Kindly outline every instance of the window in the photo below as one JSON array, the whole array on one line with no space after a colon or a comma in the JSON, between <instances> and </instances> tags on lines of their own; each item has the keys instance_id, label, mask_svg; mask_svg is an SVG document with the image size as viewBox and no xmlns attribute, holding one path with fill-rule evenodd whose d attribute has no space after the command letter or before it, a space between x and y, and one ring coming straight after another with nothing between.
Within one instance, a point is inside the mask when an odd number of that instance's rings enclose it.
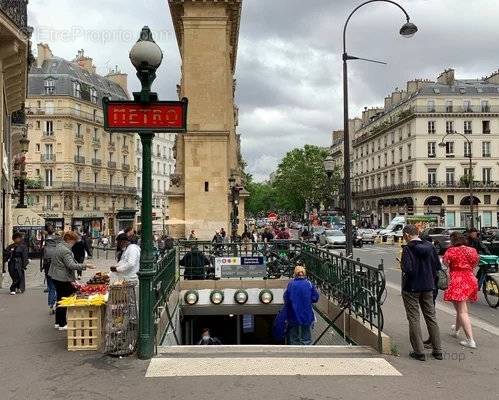
<instances>
[{"instance_id":1,"label":"window","mask_svg":"<svg viewBox=\"0 0 499 400\"><path fill-rule=\"evenodd\" d=\"M378 155L378 168L381 168L381 155Z\"/></svg>"},{"instance_id":2,"label":"window","mask_svg":"<svg viewBox=\"0 0 499 400\"><path fill-rule=\"evenodd\" d=\"M45 155L50 156L54 155L53 154L53 145L51 144L45 144Z\"/></svg>"},{"instance_id":3,"label":"window","mask_svg":"<svg viewBox=\"0 0 499 400\"><path fill-rule=\"evenodd\" d=\"M98 128L94 128L94 133L93 138L97 140L98 138Z\"/></svg>"},{"instance_id":4,"label":"window","mask_svg":"<svg viewBox=\"0 0 499 400\"><path fill-rule=\"evenodd\" d=\"M98 174L96 171L94 174L94 184L97 184L98 182Z\"/></svg>"},{"instance_id":5,"label":"window","mask_svg":"<svg viewBox=\"0 0 499 400\"><path fill-rule=\"evenodd\" d=\"M467 179L471 176L473 176L473 172L469 169L471 168L464 168L464 175Z\"/></svg>"},{"instance_id":6,"label":"window","mask_svg":"<svg viewBox=\"0 0 499 400\"><path fill-rule=\"evenodd\" d=\"M76 146L76 155L78 158L81 154L81 146Z\"/></svg>"},{"instance_id":7,"label":"window","mask_svg":"<svg viewBox=\"0 0 499 400\"><path fill-rule=\"evenodd\" d=\"M204 188L205 192L209 192L209 182L205 181L204 184Z\"/></svg>"},{"instance_id":8,"label":"window","mask_svg":"<svg viewBox=\"0 0 499 400\"><path fill-rule=\"evenodd\" d=\"M407 145L408 155L408 159L411 160L412 158L412 148L411 144L409 144Z\"/></svg>"},{"instance_id":9,"label":"window","mask_svg":"<svg viewBox=\"0 0 499 400\"><path fill-rule=\"evenodd\" d=\"M52 209L52 197L51 195L47 195L46 198L46 208L48 209Z\"/></svg>"},{"instance_id":10,"label":"window","mask_svg":"<svg viewBox=\"0 0 499 400\"><path fill-rule=\"evenodd\" d=\"M454 156L454 142L446 142L446 157L449 158L453 158Z\"/></svg>"},{"instance_id":11,"label":"window","mask_svg":"<svg viewBox=\"0 0 499 400\"><path fill-rule=\"evenodd\" d=\"M123 176L123 186L126 187L127 185L127 176Z\"/></svg>"},{"instance_id":12,"label":"window","mask_svg":"<svg viewBox=\"0 0 499 400\"><path fill-rule=\"evenodd\" d=\"M82 124L78 123L76 125L76 135L77 137L81 137L82 136L81 133L81 125Z\"/></svg>"},{"instance_id":13,"label":"window","mask_svg":"<svg viewBox=\"0 0 499 400\"><path fill-rule=\"evenodd\" d=\"M491 181L491 168L483 168L482 171L482 182L485 183L490 183Z\"/></svg>"},{"instance_id":14,"label":"window","mask_svg":"<svg viewBox=\"0 0 499 400\"><path fill-rule=\"evenodd\" d=\"M490 112L490 108L488 100L482 100L481 103L481 112Z\"/></svg>"},{"instance_id":15,"label":"window","mask_svg":"<svg viewBox=\"0 0 499 400\"><path fill-rule=\"evenodd\" d=\"M450 205L454 205L454 195L448 195L447 198L447 204Z\"/></svg>"},{"instance_id":16,"label":"window","mask_svg":"<svg viewBox=\"0 0 499 400\"><path fill-rule=\"evenodd\" d=\"M137 189L141 190L139 189L141 189L141 178L139 175L137 178Z\"/></svg>"},{"instance_id":17,"label":"window","mask_svg":"<svg viewBox=\"0 0 499 400\"><path fill-rule=\"evenodd\" d=\"M428 134L435 134L436 130L435 132L435 121L428 121Z\"/></svg>"},{"instance_id":18,"label":"window","mask_svg":"<svg viewBox=\"0 0 499 400\"><path fill-rule=\"evenodd\" d=\"M407 180L408 182L412 182L412 168L407 168Z\"/></svg>"},{"instance_id":19,"label":"window","mask_svg":"<svg viewBox=\"0 0 499 400\"><path fill-rule=\"evenodd\" d=\"M463 103L463 111L466 112L472 112L471 103L469 100L464 100Z\"/></svg>"},{"instance_id":20,"label":"window","mask_svg":"<svg viewBox=\"0 0 499 400\"><path fill-rule=\"evenodd\" d=\"M39 120L37 120L36 123L36 128L39 129L41 128L41 124Z\"/></svg>"},{"instance_id":21,"label":"window","mask_svg":"<svg viewBox=\"0 0 499 400\"><path fill-rule=\"evenodd\" d=\"M484 204L489 205L491 204L491 195L486 195L488 194L484 195Z\"/></svg>"},{"instance_id":22,"label":"window","mask_svg":"<svg viewBox=\"0 0 499 400\"><path fill-rule=\"evenodd\" d=\"M398 131L398 140L401 141L403 140L403 131L401 127Z\"/></svg>"},{"instance_id":23,"label":"window","mask_svg":"<svg viewBox=\"0 0 499 400\"><path fill-rule=\"evenodd\" d=\"M384 136L384 147L386 148L388 144L388 136L386 136L388 135Z\"/></svg>"},{"instance_id":24,"label":"window","mask_svg":"<svg viewBox=\"0 0 499 400\"><path fill-rule=\"evenodd\" d=\"M81 170L77 170L76 173L76 182L79 186L80 185L81 179Z\"/></svg>"},{"instance_id":25,"label":"window","mask_svg":"<svg viewBox=\"0 0 499 400\"><path fill-rule=\"evenodd\" d=\"M446 168L446 184L449 186L453 186L455 183L455 169L453 168Z\"/></svg>"},{"instance_id":26,"label":"window","mask_svg":"<svg viewBox=\"0 0 499 400\"><path fill-rule=\"evenodd\" d=\"M394 144L395 142L395 132L392 132L391 135L391 144Z\"/></svg>"},{"instance_id":27,"label":"window","mask_svg":"<svg viewBox=\"0 0 499 400\"><path fill-rule=\"evenodd\" d=\"M468 158L472 156L472 143L470 142L464 142L464 157L468 157Z\"/></svg>"},{"instance_id":28,"label":"window","mask_svg":"<svg viewBox=\"0 0 499 400\"><path fill-rule=\"evenodd\" d=\"M94 202L93 209L96 210L97 210L97 196L94 196L93 199L93 204Z\"/></svg>"},{"instance_id":29,"label":"window","mask_svg":"<svg viewBox=\"0 0 499 400\"><path fill-rule=\"evenodd\" d=\"M402 162L403 160L403 148L401 147L399 147L399 162Z\"/></svg>"},{"instance_id":30,"label":"window","mask_svg":"<svg viewBox=\"0 0 499 400\"><path fill-rule=\"evenodd\" d=\"M407 124L407 136L410 137L412 133L411 132L411 124Z\"/></svg>"},{"instance_id":31,"label":"window","mask_svg":"<svg viewBox=\"0 0 499 400\"><path fill-rule=\"evenodd\" d=\"M392 150L391 153L392 165L395 164L395 150Z\"/></svg>"},{"instance_id":32,"label":"window","mask_svg":"<svg viewBox=\"0 0 499 400\"><path fill-rule=\"evenodd\" d=\"M127 155L123 155L123 164L127 165L128 163L128 157Z\"/></svg>"},{"instance_id":33,"label":"window","mask_svg":"<svg viewBox=\"0 0 499 400\"><path fill-rule=\"evenodd\" d=\"M49 169L47 170L45 170L45 186L47 187L51 187L53 183L53 170Z\"/></svg>"},{"instance_id":34,"label":"window","mask_svg":"<svg viewBox=\"0 0 499 400\"><path fill-rule=\"evenodd\" d=\"M373 172L375 168L375 161L373 156L372 158L372 168Z\"/></svg>"},{"instance_id":35,"label":"window","mask_svg":"<svg viewBox=\"0 0 499 400\"><path fill-rule=\"evenodd\" d=\"M73 84L73 96L78 97L76 98L81 98L81 86L79 82L74 81Z\"/></svg>"},{"instance_id":36,"label":"window","mask_svg":"<svg viewBox=\"0 0 499 400\"><path fill-rule=\"evenodd\" d=\"M111 161L112 163L113 159L113 152L110 152L109 155L109 161Z\"/></svg>"},{"instance_id":37,"label":"window","mask_svg":"<svg viewBox=\"0 0 499 400\"><path fill-rule=\"evenodd\" d=\"M467 134L472 134L472 121L464 121L464 133Z\"/></svg>"},{"instance_id":38,"label":"window","mask_svg":"<svg viewBox=\"0 0 499 400\"><path fill-rule=\"evenodd\" d=\"M36 151L40 151L40 145L38 142L36 145Z\"/></svg>"},{"instance_id":39,"label":"window","mask_svg":"<svg viewBox=\"0 0 499 400\"><path fill-rule=\"evenodd\" d=\"M93 156L94 160L97 160L98 156L98 150L96 149L94 149L94 158Z\"/></svg>"},{"instance_id":40,"label":"window","mask_svg":"<svg viewBox=\"0 0 499 400\"><path fill-rule=\"evenodd\" d=\"M428 176L428 185L435 185L436 183L436 175L437 171L436 168L429 168L427 172Z\"/></svg>"},{"instance_id":41,"label":"window","mask_svg":"<svg viewBox=\"0 0 499 400\"><path fill-rule=\"evenodd\" d=\"M110 174L109 177L109 184L112 188L113 182L113 175Z\"/></svg>"},{"instance_id":42,"label":"window","mask_svg":"<svg viewBox=\"0 0 499 400\"><path fill-rule=\"evenodd\" d=\"M446 102L445 109L447 113L452 113L453 111L453 102L451 100L447 100Z\"/></svg>"},{"instance_id":43,"label":"window","mask_svg":"<svg viewBox=\"0 0 499 400\"><path fill-rule=\"evenodd\" d=\"M404 182L403 179L403 171L402 169L398 171L398 183L401 184Z\"/></svg>"},{"instance_id":44,"label":"window","mask_svg":"<svg viewBox=\"0 0 499 400\"><path fill-rule=\"evenodd\" d=\"M377 146L378 152L381 148L381 139L378 139L377 144Z\"/></svg>"},{"instance_id":45,"label":"window","mask_svg":"<svg viewBox=\"0 0 499 400\"><path fill-rule=\"evenodd\" d=\"M454 131L454 122L452 121L446 121L446 132L447 134L455 132Z\"/></svg>"},{"instance_id":46,"label":"window","mask_svg":"<svg viewBox=\"0 0 499 400\"><path fill-rule=\"evenodd\" d=\"M384 166L386 167L388 163L388 156L386 152L384 154Z\"/></svg>"},{"instance_id":47,"label":"window","mask_svg":"<svg viewBox=\"0 0 499 400\"><path fill-rule=\"evenodd\" d=\"M427 112L435 112L435 101L433 100L428 100L427 103Z\"/></svg>"},{"instance_id":48,"label":"window","mask_svg":"<svg viewBox=\"0 0 499 400\"><path fill-rule=\"evenodd\" d=\"M95 104L97 103L97 90L95 88L91 88L90 91L91 102Z\"/></svg>"},{"instance_id":49,"label":"window","mask_svg":"<svg viewBox=\"0 0 499 400\"><path fill-rule=\"evenodd\" d=\"M48 136L52 136L54 132L53 131L53 121L49 120L48 120L46 121L45 122L45 134Z\"/></svg>"},{"instance_id":50,"label":"window","mask_svg":"<svg viewBox=\"0 0 499 400\"><path fill-rule=\"evenodd\" d=\"M166 175L166 163L163 163L163 175Z\"/></svg>"},{"instance_id":51,"label":"window","mask_svg":"<svg viewBox=\"0 0 499 400\"><path fill-rule=\"evenodd\" d=\"M489 134L491 133L490 126L490 122L489 120L485 120L483 121L482 122L482 133L485 134Z\"/></svg>"},{"instance_id":52,"label":"window","mask_svg":"<svg viewBox=\"0 0 499 400\"><path fill-rule=\"evenodd\" d=\"M484 211L482 217L482 226L493 226L492 219L492 212L490 211Z\"/></svg>"},{"instance_id":53,"label":"window","mask_svg":"<svg viewBox=\"0 0 499 400\"><path fill-rule=\"evenodd\" d=\"M55 93L55 81L52 79L46 79L44 82L44 86L45 94L47 95L51 95Z\"/></svg>"},{"instance_id":54,"label":"window","mask_svg":"<svg viewBox=\"0 0 499 400\"><path fill-rule=\"evenodd\" d=\"M431 158L435 158L436 156L436 142L428 142L427 146L428 152L428 157Z\"/></svg>"},{"instance_id":55,"label":"window","mask_svg":"<svg viewBox=\"0 0 499 400\"><path fill-rule=\"evenodd\" d=\"M487 142L482 142L482 156L485 157L491 157L490 149L491 145L490 147L491 142Z\"/></svg>"}]
</instances>

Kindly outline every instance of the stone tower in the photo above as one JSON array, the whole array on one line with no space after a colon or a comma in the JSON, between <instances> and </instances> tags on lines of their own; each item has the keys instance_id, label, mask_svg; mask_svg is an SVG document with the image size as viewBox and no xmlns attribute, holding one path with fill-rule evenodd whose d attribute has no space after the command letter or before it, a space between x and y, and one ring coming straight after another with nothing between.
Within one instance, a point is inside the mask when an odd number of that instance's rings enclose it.
<instances>
[{"instance_id":1,"label":"stone tower","mask_svg":"<svg viewBox=\"0 0 499 400\"><path fill-rule=\"evenodd\" d=\"M237 108L234 102L235 84L234 76L236 63L241 7L241 0L227 0L223 1L211 0L200 1L190 0L169 0L169 4L182 61L182 76L178 90L179 98L188 97L189 103L187 133L177 136L175 148L176 169L171 181L171 187L169 193L170 223L179 223L170 226L170 232L175 237L186 237L194 229L199 239L211 239L217 229L224 228L229 234L232 205L228 180L231 176L236 178L237 183L241 184L240 150L239 138L236 133L237 117ZM244 218L244 191L239 203L240 233Z\"/></svg>"}]
</instances>

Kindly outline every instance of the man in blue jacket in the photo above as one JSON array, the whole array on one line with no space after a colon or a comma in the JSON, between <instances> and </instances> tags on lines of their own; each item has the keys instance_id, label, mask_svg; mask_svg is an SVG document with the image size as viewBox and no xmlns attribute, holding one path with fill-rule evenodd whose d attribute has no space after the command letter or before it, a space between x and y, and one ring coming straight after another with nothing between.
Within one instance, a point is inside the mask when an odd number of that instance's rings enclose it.
<instances>
[{"instance_id":1,"label":"man in blue jacket","mask_svg":"<svg viewBox=\"0 0 499 400\"><path fill-rule=\"evenodd\" d=\"M443 358L438 324L436 318L433 296L437 271L440 267L440 261L433 245L429 242L421 240L418 235L418 228L413 225L406 225L402 231L407 244L403 248L401 261L402 275L402 297L409 325L410 341L414 351L408 355L412 358L422 361L426 360L420 322L420 308L426 323L433 349L432 353L433 357L439 360Z\"/></svg>"},{"instance_id":2,"label":"man in blue jacket","mask_svg":"<svg viewBox=\"0 0 499 400\"><path fill-rule=\"evenodd\" d=\"M311 330L314 319L312 304L317 302L319 298L319 293L312 283L306 277L306 271L303 266L299 265L294 268L294 279L290 281L284 294L284 300L287 310L288 336L288 344L293 345L312 345Z\"/></svg>"}]
</instances>

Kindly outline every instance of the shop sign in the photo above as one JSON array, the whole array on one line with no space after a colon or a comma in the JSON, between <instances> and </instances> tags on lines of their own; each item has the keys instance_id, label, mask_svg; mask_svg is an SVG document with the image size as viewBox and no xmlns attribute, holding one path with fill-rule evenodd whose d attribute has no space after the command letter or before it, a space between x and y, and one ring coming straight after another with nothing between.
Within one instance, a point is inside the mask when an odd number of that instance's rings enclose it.
<instances>
[{"instance_id":1,"label":"shop sign","mask_svg":"<svg viewBox=\"0 0 499 400\"><path fill-rule=\"evenodd\" d=\"M122 211L118 211L116 218L119 220L134 220L137 211L135 210L120 210Z\"/></svg>"},{"instance_id":2,"label":"shop sign","mask_svg":"<svg viewBox=\"0 0 499 400\"><path fill-rule=\"evenodd\" d=\"M41 216L37 214L29 209L25 208L14 208L12 211L12 219L14 227L37 228L43 228L45 225L45 219Z\"/></svg>"},{"instance_id":3,"label":"shop sign","mask_svg":"<svg viewBox=\"0 0 499 400\"><path fill-rule=\"evenodd\" d=\"M101 212L74 212L73 217L73 219L99 219L104 218L104 214Z\"/></svg>"}]
</instances>

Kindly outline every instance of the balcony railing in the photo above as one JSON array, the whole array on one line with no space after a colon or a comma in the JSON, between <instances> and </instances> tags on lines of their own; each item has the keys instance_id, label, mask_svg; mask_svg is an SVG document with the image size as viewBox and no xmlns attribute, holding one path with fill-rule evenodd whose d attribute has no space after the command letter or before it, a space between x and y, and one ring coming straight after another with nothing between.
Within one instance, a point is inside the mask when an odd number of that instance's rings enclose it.
<instances>
[{"instance_id":1,"label":"balcony railing","mask_svg":"<svg viewBox=\"0 0 499 400\"><path fill-rule=\"evenodd\" d=\"M42 206L42 211L51 211L55 208L51 205L44 205L46 206Z\"/></svg>"},{"instance_id":2,"label":"balcony railing","mask_svg":"<svg viewBox=\"0 0 499 400\"><path fill-rule=\"evenodd\" d=\"M457 105L447 106L414 106L410 108L413 113L454 113L499 113L499 106L492 106L470 105Z\"/></svg>"},{"instance_id":3,"label":"balcony railing","mask_svg":"<svg viewBox=\"0 0 499 400\"><path fill-rule=\"evenodd\" d=\"M95 116L91 113L79 110L74 108L68 107L62 107L42 108L30 107L26 109L26 113L28 116L32 115L36 115L38 116L43 115L52 117L53 116L70 116L79 119L92 122L98 124L102 124L103 121L101 116Z\"/></svg>"},{"instance_id":4,"label":"balcony railing","mask_svg":"<svg viewBox=\"0 0 499 400\"><path fill-rule=\"evenodd\" d=\"M74 162L80 164L85 164L85 158L86 157L82 156L75 155L74 158Z\"/></svg>"},{"instance_id":5,"label":"balcony railing","mask_svg":"<svg viewBox=\"0 0 499 400\"><path fill-rule=\"evenodd\" d=\"M41 162L54 162L56 161L56 157L55 154L41 154Z\"/></svg>"},{"instance_id":6,"label":"balcony railing","mask_svg":"<svg viewBox=\"0 0 499 400\"><path fill-rule=\"evenodd\" d=\"M109 150L115 151L116 147L115 142L109 142L108 147Z\"/></svg>"},{"instance_id":7,"label":"balcony railing","mask_svg":"<svg viewBox=\"0 0 499 400\"><path fill-rule=\"evenodd\" d=\"M92 145L96 145L96 146L100 145L101 141L100 142L100 138L93 137L92 140Z\"/></svg>"},{"instance_id":8,"label":"balcony railing","mask_svg":"<svg viewBox=\"0 0 499 400\"><path fill-rule=\"evenodd\" d=\"M102 164L102 160L93 158L92 161L92 165L97 166L101 166Z\"/></svg>"},{"instance_id":9,"label":"balcony railing","mask_svg":"<svg viewBox=\"0 0 499 400\"><path fill-rule=\"evenodd\" d=\"M353 191L353 197L359 197L372 196L397 193L402 192L418 190L434 190L438 189L447 190L454 190L459 189L468 190L469 188L468 183L459 181L451 182L442 181L430 183L426 182L413 181L407 183L385 186L377 188L362 190L361 189ZM491 182L474 181L473 186L474 189L499 189L499 182L489 181Z\"/></svg>"},{"instance_id":10,"label":"balcony railing","mask_svg":"<svg viewBox=\"0 0 499 400\"><path fill-rule=\"evenodd\" d=\"M99 184L95 183L79 182L73 182L53 181L50 187L44 186L33 188L29 190L30 192L37 191L45 191L50 190L55 191L59 191L63 190L68 191L74 190L75 191L86 191L90 192L111 193L132 194L136 194L138 188L119 185Z\"/></svg>"},{"instance_id":11,"label":"balcony railing","mask_svg":"<svg viewBox=\"0 0 499 400\"><path fill-rule=\"evenodd\" d=\"M126 171L130 171L130 165L128 164L122 164L122 169Z\"/></svg>"},{"instance_id":12,"label":"balcony railing","mask_svg":"<svg viewBox=\"0 0 499 400\"><path fill-rule=\"evenodd\" d=\"M108 168L112 168L115 169L116 167L116 162L114 161L108 161Z\"/></svg>"},{"instance_id":13,"label":"balcony railing","mask_svg":"<svg viewBox=\"0 0 499 400\"><path fill-rule=\"evenodd\" d=\"M52 131L43 131L42 136L44 138L48 138L55 139L54 134L54 132Z\"/></svg>"},{"instance_id":14,"label":"balcony railing","mask_svg":"<svg viewBox=\"0 0 499 400\"><path fill-rule=\"evenodd\" d=\"M84 135L80 133L81 134L76 133L75 136L75 142L80 143L84 143Z\"/></svg>"},{"instance_id":15,"label":"balcony railing","mask_svg":"<svg viewBox=\"0 0 499 400\"><path fill-rule=\"evenodd\" d=\"M0 0L0 12L2 12L19 28L24 31L28 30L27 29L27 8L28 0Z\"/></svg>"}]
</instances>

